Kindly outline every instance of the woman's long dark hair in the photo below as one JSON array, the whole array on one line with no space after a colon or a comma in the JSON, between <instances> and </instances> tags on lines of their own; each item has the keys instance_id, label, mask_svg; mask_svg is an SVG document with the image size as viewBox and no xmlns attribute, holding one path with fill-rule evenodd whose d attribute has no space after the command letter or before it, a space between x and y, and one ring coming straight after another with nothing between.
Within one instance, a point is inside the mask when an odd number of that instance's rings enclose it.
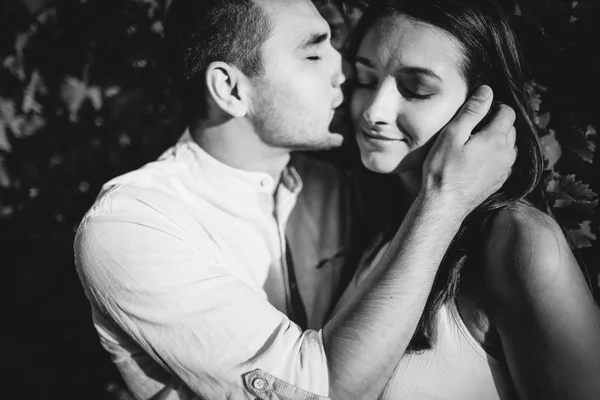
<instances>
[{"instance_id":1,"label":"woman's long dark hair","mask_svg":"<svg viewBox=\"0 0 600 400\"><path fill-rule=\"evenodd\" d=\"M466 218L445 254L435 279L423 313L407 351L414 352L431 349L435 341L435 316L442 306L457 296L462 276L481 269L468 267L481 261L485 225L496 213L519 202L525 201L544 212L550 213L540 183L544 167L542 154L533 120L534 116L521 65L522 59L515 35L502 8L492 0L389 0L373 4L362 18L355 31L350 55L355 56L362 39L370 28L378 21L385 18L392 18L400 14L442 29L462 43L464 53L462 71L471 92L484 83L494 90L494 99L513 108L517 116L515 125L517 133L516 142L518 153L511 175L501 189L491 196ZM388 201L389 207L385 208L378 206L376 211L381 217L372 232L389 232L379 236L379 243L391 239L401 221L388 222L394 206ZM371 185L367 196L373 194ZM372 207L368 212L374 211L376 207ZM389 186L382 189L390 190Z\"/></svg>"}]
</instances>

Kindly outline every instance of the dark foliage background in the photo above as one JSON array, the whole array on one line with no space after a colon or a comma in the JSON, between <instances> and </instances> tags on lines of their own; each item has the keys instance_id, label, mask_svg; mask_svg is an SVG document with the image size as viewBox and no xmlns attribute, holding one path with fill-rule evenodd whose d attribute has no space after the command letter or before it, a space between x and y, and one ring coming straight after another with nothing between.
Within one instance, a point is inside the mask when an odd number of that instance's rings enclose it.
<instances>
[{"instance_id":1,"label":"dark foliage background","mask_svg":"<svg viewBox=\"0 0 600 400\"><path fill-rule=\"evenodd\" d=\"M158 61L166 0L3 0L0 4L0 307L2 378L7 384L3 392L15 398L124 399L129 397L97 339L90 321L89 309L74 269L72 247L75 229L104 182L156 158L177 139L183 129L178 101L169 89ZM505 5L513 13L529 66L531 97L538 112L538 125L548 164L546 186L555 214L579 248L588 266L597 294L600 248L596 239L600 225L596 193L600 192L600 161L595 149L598 142L600 78L600 2L593 0L572 1L554 0L506 0ZM316 1L332 27L335 45L343 50L344 40L366 1Z\"/></svg>"}]
</instances>

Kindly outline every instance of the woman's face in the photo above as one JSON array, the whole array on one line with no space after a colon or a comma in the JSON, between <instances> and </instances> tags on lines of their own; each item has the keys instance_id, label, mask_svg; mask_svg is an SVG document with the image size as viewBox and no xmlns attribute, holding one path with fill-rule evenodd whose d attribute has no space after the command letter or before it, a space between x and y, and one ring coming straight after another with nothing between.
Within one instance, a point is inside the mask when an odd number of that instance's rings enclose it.
<instances>
[{"instance_id":1,"label":"woman's face","mask_svg":"<svg viewBox=\"0 0 600 400\"><path fill-rule=\"evenodd\" d=\"M462 46L456 39L439 28L401 16L378 20L369 30L361 42L356 59L357 84L351 100L351 113L355 126L357 139L363 164L370 170L381 173L399 173L420 169L428 147L424 147L451 119L467 98L468 87L461 71L463 57Z\"/></svg>"}]
</instances>

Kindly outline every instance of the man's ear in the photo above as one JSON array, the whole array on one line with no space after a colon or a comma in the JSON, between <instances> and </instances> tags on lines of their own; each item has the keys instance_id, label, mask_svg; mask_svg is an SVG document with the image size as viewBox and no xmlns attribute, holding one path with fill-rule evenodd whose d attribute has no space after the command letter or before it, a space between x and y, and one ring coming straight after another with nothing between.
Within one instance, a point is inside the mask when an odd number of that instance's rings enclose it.
<instances>
[{"instance_id":1,"label":"man's ear","mask_svg":"<svg viewBox=\"0 0 600 400\"><path fill-rule=\"evenodd\" d=\"M245 88L246 83L245 76L239 69L223 62L213 62L208 67L206 71L206 84L209 94L220 109L233 117L241 117L245 116L248 110L248 100Z\"/></svg>"}]
</instances>

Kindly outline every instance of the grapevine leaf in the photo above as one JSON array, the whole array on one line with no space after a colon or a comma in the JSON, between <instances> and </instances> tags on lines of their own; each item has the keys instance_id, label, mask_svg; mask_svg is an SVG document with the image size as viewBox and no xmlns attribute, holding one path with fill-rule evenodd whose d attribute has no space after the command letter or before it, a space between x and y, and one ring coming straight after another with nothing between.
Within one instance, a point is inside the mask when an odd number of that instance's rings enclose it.
<instances>
[{"instance_id":1,"label":"grapevine leaf","mask_svg":"<svg viewBox=\"0 0 600 400\"><path fill-rule=\"evenodd\" d=\"M583 248L592 247L592 241L596 241L596 235L593 234L590 227L590 221L585 221L587 222L582 223L578 229L573 229L566 231L569 237L573 243L577 248Z\"/></svg>"},{"instance_id":2,"label":"grapevine leaf","mask_svg":"<svg viewBox=\"0 0 600 400\"><path fill-rule=\"evenodd\" d=\"M4 163L2 159L0 159L0 187L5 188L7 188L11 186L12 182L9 174L5 167Z\"/></svg>"},{"instance_id":3,"label":"grapevine leaf","mask_svg":"<svg viewBox=\"0 0 600 400\"><path fill-rule=\"evenodd\" d=\"M548 163L547 169L553 170L554 166L562 155L562 149L560 143L556 139L556 133L554 130L550 130L549 133L541 138L540 143L544 156Z\"/></svg>"},{"instance_id":4,"label":"grapevine leaf","mask_svg":"<svg viewBox=\"0 0 600 400\"><path fill-rule=\"evenodd\" d=\"M21 81L23 81L26 79L26 75L24 66L21 60L17 56L13 55L9 55L4 59L3 63L3 67L12 73L16 77Z\"/></svg>"},{"instance_id":5,"label":"grapevine leaf","mask_svg":"<svg viewBox=\"0 0 600 400\"><path fill-rule=\"evenodd\" d=\"M144 5L147 7L147 11L148 19L150 20L154 20L156 15L162 8L162 7L158 0L135 0L135 2L139 4Z\"/></svg>"},{"instance_id":6,"label":"grapevine leaf","mask_svg":"<svg viewBox=\"0 0 600 400\"><path fill-rule=\"evenodd\" d=\"M15 133L15 136L20 137L28 137L34 134L47 123L41 115L37 114L32 115L22 119L18 133Z\"/></svg>"},{"instance_id":7,"label":"grapevine leaf","mask_svg":"<svg viewBox=\"0 0 600 400\"><path fill-rule=\"evenodd\" d=\"M17 115L14 101L9 99L5 99L0 97L0 121L3 121L4 125L10 129L14 133L16 136L19 132L22 121L22 116Z\"/></svg>"},{"instance_id":8,"label":"grapevine leaf","mask_svg":"<svg viewBox=\"0 0 600 400\"><path fill-rule=\"evenodd\" d=\"M12 152L12 146L8 138L8 133L4 124L0 121L0 151L4 151L8 153Z\"/></svg>"},{"instance_id":9,"label":"grapevine leaf","mask_svg":"<svg viewBox=\"0 0 600 400\"><path fill-rule=\"evenodd\" d=\"M567 230L572 229L579 229L580 224L586 221L590 221L592 219L595 209L598 204L598 200L590 201L581 200L577 201L562 199L557 199L552 210L557 219Z\"/></svg>"},{"instance_id":10,"label":"grapevine leaf","mask_svg":"<svg viewBox=\"0 0 600 400\"><path fill-rule=\"evenodd\" d=\"M23 82L26 78L26 74L24 64L24 51L25 47L29 40L29 35L26 33L21 33L16 36L14 47L16 53L10 56L5 59L3 64L5 68L12 72L13 75Z\"/></svg>"},{"instance_id":11,"label":"grapevine leaf","mask_svg":"<svg viewBox=\"0 0 600 400\"><path fill-rule=\"evenodd\" d=\"M546 191L549 198L557 200L558 199L574 201L582 200L586 201L590 201L596 198L597 194L586 184L584 184L580 181L577 181L575 175L563 175L556 173L549 175L546 185Z\"/></svg>"},{"instance_id":12,"label":"grapevine leaf","mask_svg":"<svg viewBox=\"0 0 600 400\"><path fill-rule=\"evenodd\" d=\"M32 73L30 82L27 86L24 91L24 96L23 100L22 109L24 113L28 113L32 111L37 113L41 113L42 109L41 105L37 102L36 98L36 94L39 93L45 94L47 90L38 71L37 70Z\"/></svg>"},{"instance_id":13,"label":"grapevine leaf","mask_svg":"<svg viewBox=\"0 0 600 400\"><path fill-rule=\"evenodd\" d=\"M577 133L575 142L567 147L571 151L577 155L585 162L589 163L593 163L594 156L596 148L596 145L594 141L596 134L596 130L592 125L588 125L585 131L581 130L577 130Z\"/></svg>"},{"instance_id":14,"label":"grapevine leaf","mask_svg":"<svg viewBox=\"0 0 600 400\"><path fill-rule=\"evenodd\" d=\"M540 130L545 130L547 129L551 119L551 115L550 112L546 112L536 117L536 124Z\"/></svg>"},{"instance_id":15,"label":"grapevine leaf","mask_svg":"<svg viewBox=\"0 0 600 400\"><path fill-rule=\"evenodd\" d=\"M75 77L71 76L67 76L61 88L61 97L68 107L71 121L76 122L78 119L78 114L81 107L86 100L90 100L95 109L100 109L102 106L102 93L99 87L95 86L89 86L86 82L82 81Z\"/></svg>"}]
</instances>

